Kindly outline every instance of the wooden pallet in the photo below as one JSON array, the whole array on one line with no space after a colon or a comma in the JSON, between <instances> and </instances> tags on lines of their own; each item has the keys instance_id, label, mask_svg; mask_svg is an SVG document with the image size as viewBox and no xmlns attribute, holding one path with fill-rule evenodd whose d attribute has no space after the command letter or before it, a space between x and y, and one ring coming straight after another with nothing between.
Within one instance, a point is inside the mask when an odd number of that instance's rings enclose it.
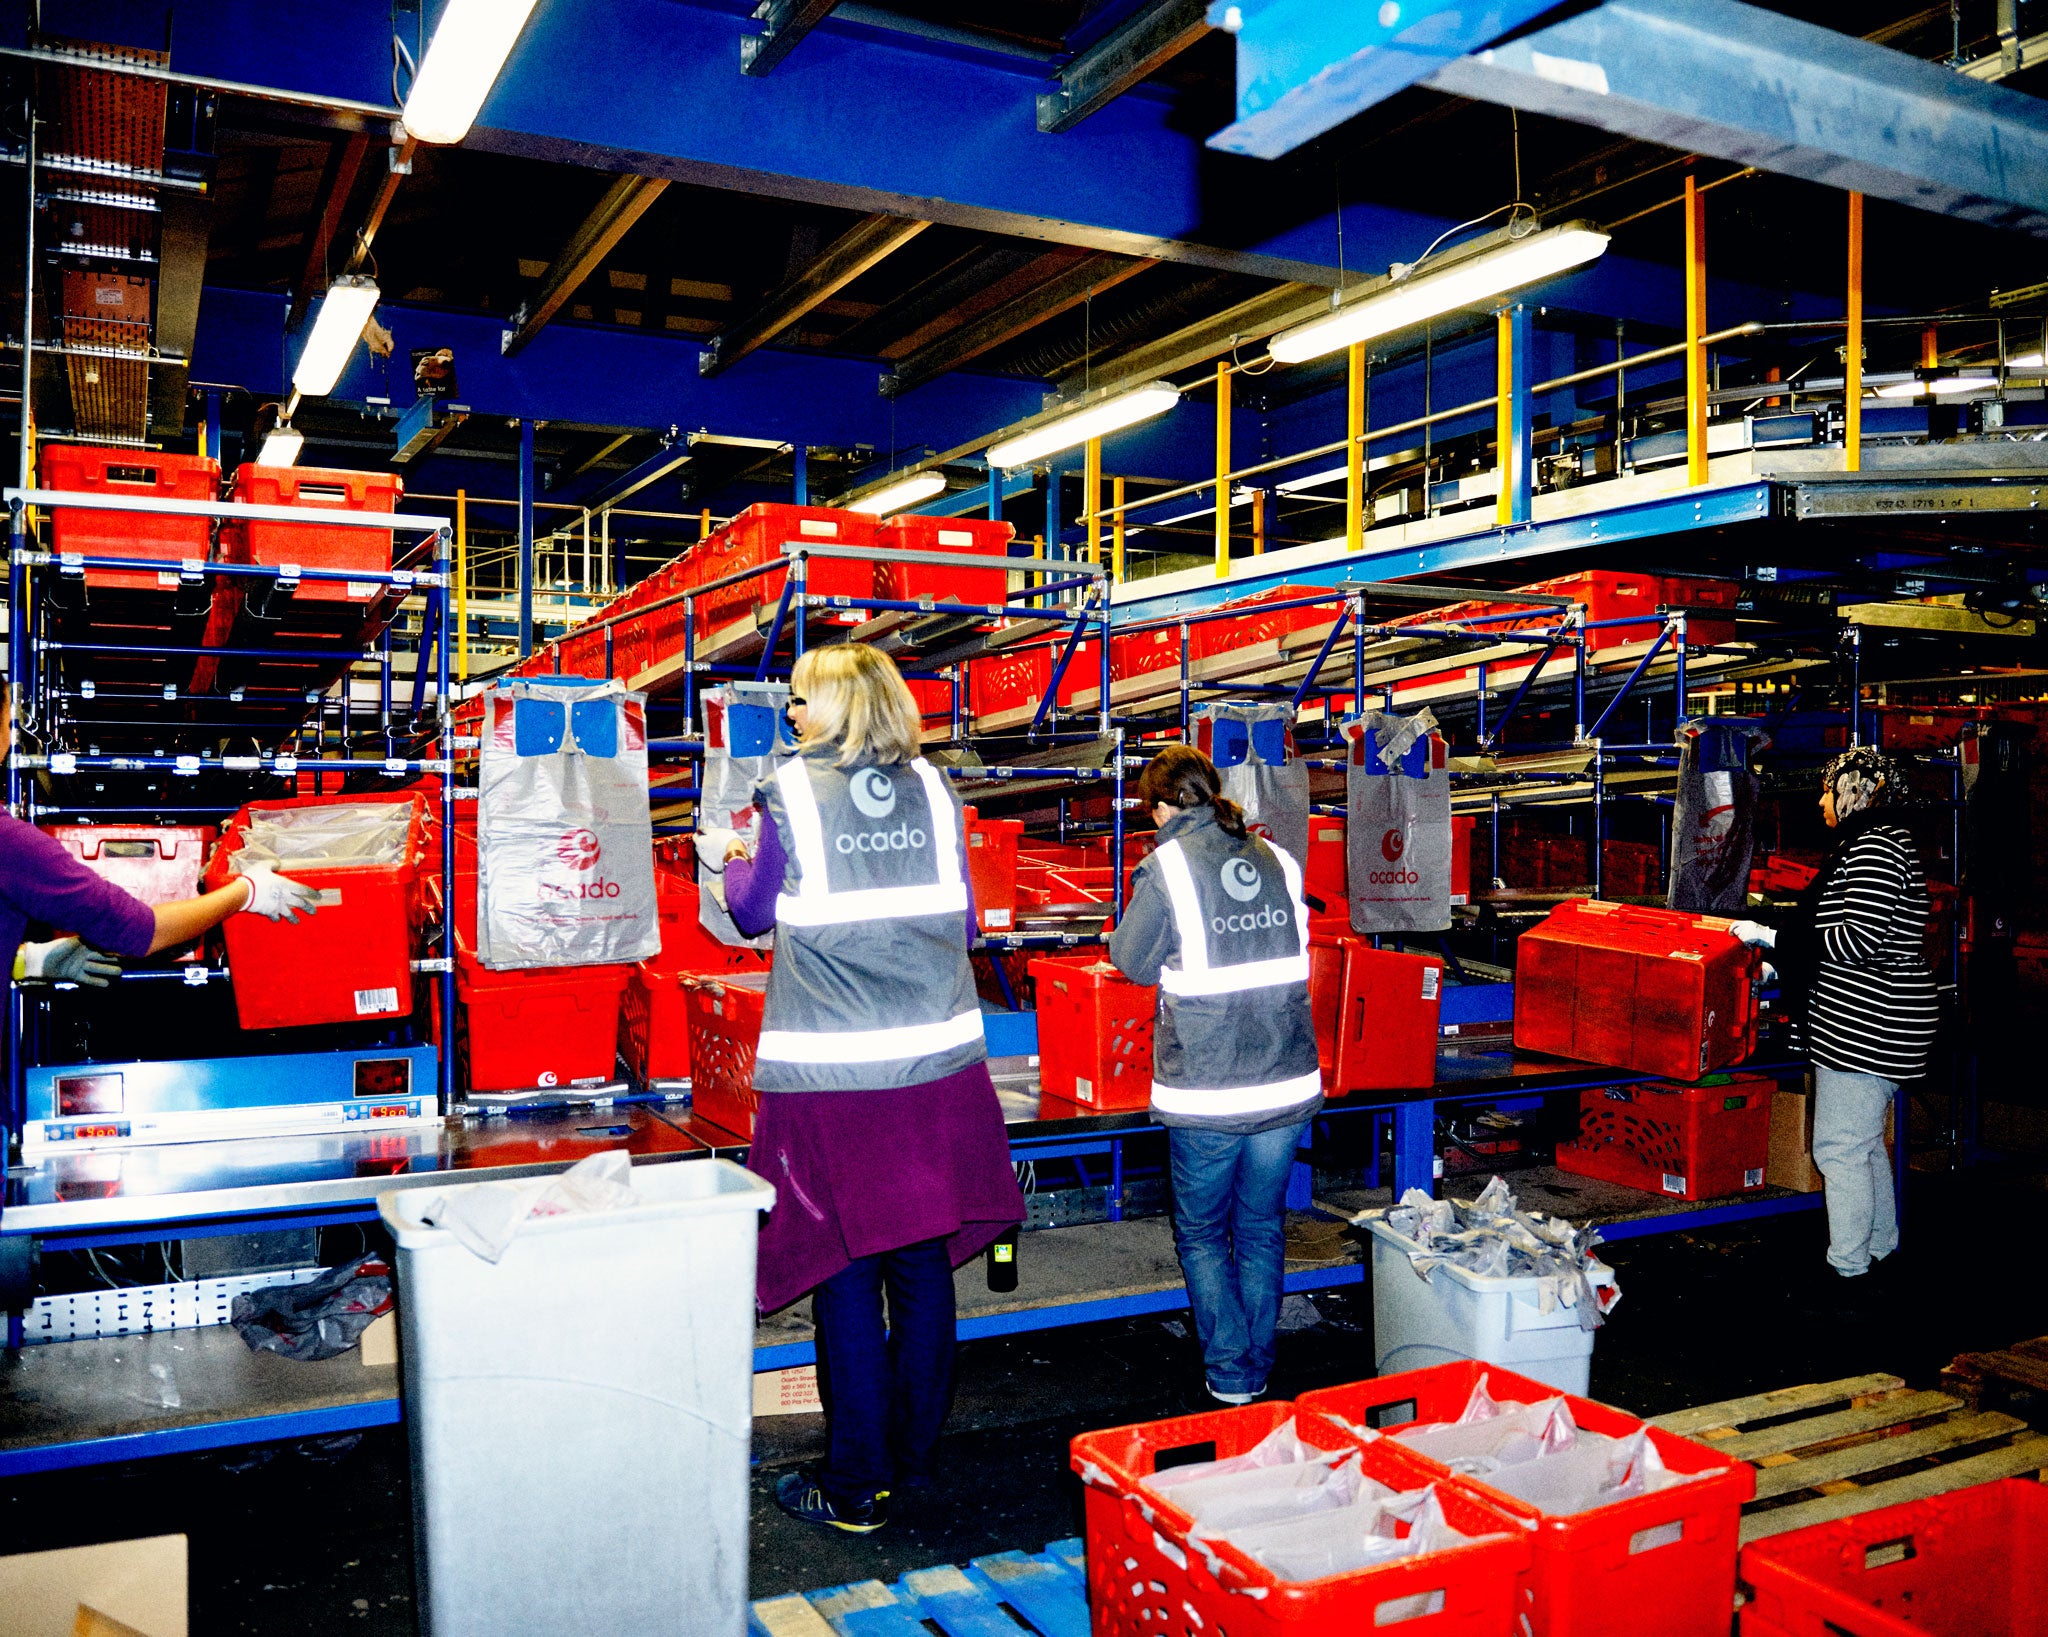
<instances>
[{"instance_id":1,"label":"wooden pallet","mask_svg":"<svg viewBox=\"0 0 2048 1637\"><path fill-rule=\"evenodd\" d=\"M1875 1374L1754 1395L1656 1417L1649 1424L1702 1442L1756 1466L1756 1497L1744 1510L1740 1539L1743 1543L2007 1477L2035 1474L2048 1467L2048 1440L2014 1416L1974 1409L1948 1393L1909 1391L1895 1375Z\"/></svg>"},{"instance_id":2,"label":"wooden pallet","mask_svg":"<svg viewBox=\"0 0 2048 1637\"><path fill-rule=\"evenodd\" d=\"M2005 1349L1960 1355L1942 1372L1942 1385L1974 1409L1985 1409L1987 1398L2003 1405L2016 1390L2048 1395L2048 1335L2014 1343Z\"/></svg>"},{"instance_id":3,"label":"wooden pallet","mask_svg":"<svg viewBox=\"0 0 2048 1637\"><path fill-rule=\"evenodd\" d=\"M875 1580L758 1601L751 1606L750 1637L934 1637L1089 1637L1083 1542L1071 1539L1050 1544L1042 1553L1005 1552L974 1559L965 1569L945 1566L909 1572L891 1586Z\"/></svg>"}]
</instances>

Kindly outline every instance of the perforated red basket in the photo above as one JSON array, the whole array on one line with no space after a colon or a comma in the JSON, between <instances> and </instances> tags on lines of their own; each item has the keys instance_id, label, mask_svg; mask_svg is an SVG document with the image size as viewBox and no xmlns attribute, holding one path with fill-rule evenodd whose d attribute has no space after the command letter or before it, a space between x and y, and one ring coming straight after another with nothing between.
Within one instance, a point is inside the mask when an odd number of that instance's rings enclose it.
<instances>
[{"instance_id":1,"label":"perforated red basket","mask_svg":"<svg viewBox=\"0 0 2048 1637\"><path fill-rule=\"evenodd\" d=\"M1150 1102L1157 989L1131 983L1104 960L1081 964L1073 960L1035 959L1030 963L1037 1003L1041 1085L1043 1093L1099 1111L1144 1109Z\"/></svg>"},{"instance_id":2,"label":"perforated red basket","mask_svg":"<svg viewBox=\"0 0 2048 1637\"><path fill-rule=\"evenodd\" d=\"M685 978L693 1113L745 1140L751 1140L760 1098L752 1079L764 1012L767 974Z\"/></svg>"},{"instance_id":3,"label":"perforated red basket","mask_svg":"<svg viewBox=\"0 0 2048 1637\"><path fill-rule=\"evenodd\" d=\"M1753 1077L1695 1086L1649 1084L1585 1090L1582 1094L1578 1139L1558 1146L1557 1163L1560 1169L1675 1198L1698 1200L1763 1190L1768 1159L1774 1080Z\"/></svg>"}]
</instances>

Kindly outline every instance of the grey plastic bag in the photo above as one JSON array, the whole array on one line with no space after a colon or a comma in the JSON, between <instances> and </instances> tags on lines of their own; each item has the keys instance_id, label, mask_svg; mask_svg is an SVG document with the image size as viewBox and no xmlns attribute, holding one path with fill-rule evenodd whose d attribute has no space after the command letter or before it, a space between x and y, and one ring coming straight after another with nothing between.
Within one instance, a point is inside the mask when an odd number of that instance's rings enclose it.
<instances>
[{"instance_id":1,"label":"grey plastic bag","mask_svg":"<svg viewBox=\"0 0 2048 1637\"><path fill-rule=\"evenodd\" d=\"M790 691L786 683L740 681L704 689L702 705L706 747L703 759L698 810L698 831L733 830L752 845L761 816L753 804L754 788L795 751L785 717ZM773 932L751 939L740 933L725 907L722 859L699 847L697 867L701 927L727 945L764 949L773 947Z\"/></svg>"},{"instance_id":2,"label":"grey plastic bag","mask_svg":"<svg viewBox=\"0 0 2048 1637\"><path fill-rule=\"evenodd\" d=\"M1685 912L1741 916L1745 911L1761 781L1750 765L1754 753L1770 744L1770 734L1752 724L1696 720L1683 723L1677 736L1681 757L1672 833L1672 851L1668 907Z\"/></svg>"},{"instance_id":3,"label":"grey plastic bag","mask_svg":"<svg viewBox=\"0 0 2048 1637\"><path fill-rule=\"evenodd\" d=\"M1447 750L1427 709L1407 719L1376 710L1345 719L1341 727L1347 744L1347 857L1352 929L1360 934L1445 931L1450 926L1452 834Z\"/></svg>"},{"instance_id":4,"label":"grey plastic bag","mask_svg":"<svg viewBox=\"0 0 2048 1637\"><path fill-rule=\"evenodd\" d=\"M1309 772L1306 764L1294 758L1290 731L1295 712L1289 705L1212 702L1197 707L1192 715L1195 744L1218 766L1224 795L1244 809L1248 827L1306 867L1309 823Z\"/></svg>"},{"instance_id":5,"label":"grey plastic bag","mask_svg":"<svg viewBox=\"0 0 2048 1637\"><path fill-rule=\"evenodd\" d=\"M477 954L493 970L627 963L655 955L660 947L648 788L645 698L616 682L558 685L538 677L505 682L491 693L481 754Z\"/></svg>"}]
</instances>

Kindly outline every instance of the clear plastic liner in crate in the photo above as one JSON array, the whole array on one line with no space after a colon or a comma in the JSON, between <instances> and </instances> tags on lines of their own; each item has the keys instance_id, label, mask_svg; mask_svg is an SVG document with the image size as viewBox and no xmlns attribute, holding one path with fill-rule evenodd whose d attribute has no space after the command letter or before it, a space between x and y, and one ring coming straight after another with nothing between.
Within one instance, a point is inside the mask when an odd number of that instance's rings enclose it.
<instances>
[{"instance_id":1,"label":"clear plastic liner in crate","mask_svg":"<svg viewBox=\"0 0 2048 1637\"><path fill-rule=\"evenodd\" d=\"M350 803L301 808L252 810L243 831L243 843L230 861L237 872L257 863L303 868L362 867L397 864L404 861L413 809L410 803Z\"/></svg>"},{"instance_id":2,"label":"clear plastic liner in crate","mask_svg":"<svg viewBox=\"0 0 2048 1637\"><path fill-rule=\"evenodd\" d=\"M1523 1209L1502 1179L1496 1175L1473 1202L1434 1198L1412 1187L1392 1209L1358 1212L1353 1222L1380 1221L1404 1243L1412 1267L1425 1280L1435 1266L1447 1264L1484 1277L1536 1277L1545 1312L1560 1306L1574 1309L1583 1330L1597 1329L1621 1297L1612 1269L1593 1254L1601 1238L1595 1227L1576 1228L1561 1218Z\"/></svg>"}]
</instances>

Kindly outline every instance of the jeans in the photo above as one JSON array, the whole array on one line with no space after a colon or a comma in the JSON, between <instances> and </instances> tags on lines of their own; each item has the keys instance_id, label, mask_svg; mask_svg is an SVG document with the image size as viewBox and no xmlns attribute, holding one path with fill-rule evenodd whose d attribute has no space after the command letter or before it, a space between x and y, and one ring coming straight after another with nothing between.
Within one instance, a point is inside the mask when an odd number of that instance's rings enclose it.
<instances>
[{"instance_id":1,"label":"jeans","mask_svg":"<svg viewBox=\"0 0 2048 1637\"><path fill-rule=\"evenodd\" d=\"M1888 1256L1898 1245L1898 1227L1892 1167L1883 1142L1884 1116L1899 1091L1896 1083L1870 1075L1817 1067L1813 1157L1826 1182L1825 1202L1830 1234L1827 1262L1839 1273L1853 1277L1867 1272L1870 1261Z\"/></svg>"},{"instance_id":2,"label":"jeans","mask_svg":"<svg viewBox=\"0 0 2048 1637\"><path fill-rule=\"evenodd\" d=\"M1169 1128L1176 1248L1187 1286L1209 1386L1220 1393L1263 1392L1274 1361L1275 1337L1283 1286L1286 1188L1296 1149L1308 1129L1305 1122L1248 1136L1184 1127Z\"/></svg>"},{"instance_id":3,"label":"jeans","mask_svg":"<svg viewBox=\"0 0 2048 1637\"><path fill-rule=\"evenodd\" d=\"M928 1478L933 1453L951 1405L956 1337L954 1283L945 1239L932 1239L853 1261L813 1291L819 1388L827 1422L828 1454L818 1482L834 1501L857 1505L898 1483ZM885 1290L889 1323L883 1323Z\"/></svg>"}]
</instances>

